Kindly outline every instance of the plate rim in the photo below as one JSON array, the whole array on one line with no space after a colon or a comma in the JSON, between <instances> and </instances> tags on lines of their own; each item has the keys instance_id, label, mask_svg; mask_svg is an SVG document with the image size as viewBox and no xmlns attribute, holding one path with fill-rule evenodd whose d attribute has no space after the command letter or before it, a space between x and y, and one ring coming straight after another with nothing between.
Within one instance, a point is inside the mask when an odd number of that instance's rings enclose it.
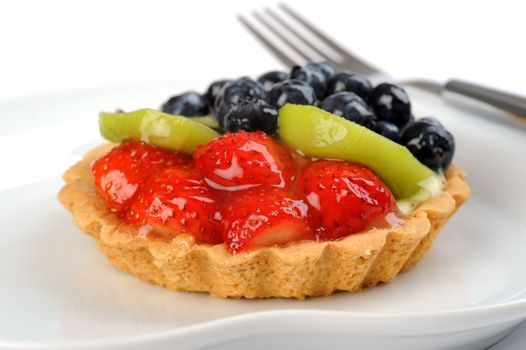
<instances>
[{"instance_id":1,"label":"plate rim","mask_svg":"<svg viewBox=\"0 0 526 350\"><path fill-rule=\"evenodd\" d=\"M204 346L246 337L297 331L304 332L320 332L319 323L335 325L331 333L352 335L358 333L364 336L379 336L379 332L371 331L373 325L382 324L381 336L413 337L448 334L462 332L514 322L517 324L523 320L526 309L526 299L501 305L490 305L485 307L469 308L445 311L439 311L375 314L364 312L325 310L286 309L250 312L211 320L170 330L161 331L139 335L110 337L84 340L45 342L40 341L22 342L0 341L0 348L4 346L13 346L24 348L44 347L49 348L94 348L106 346L122 346L171 340L191 341L194 346ZM251 333L235 334L228 332L220 332L224 329L234 328L250 329ZM204 333L224 334L219 338L201 338ZM478 321L478 324L472 322L466 327L457 327L457 324L466 324L468 321ZM428 331L431 325L440 329L439 331ZM495 319L495 315L506 316L505 318ZM304 321L315 318L316 322ZM287 330L282 328L283 323L287 325ZM349 330L351 323L353 327ZM439 322L443 323L438 327Z\"/></svg>"},{"instance_id":2,"label":"plate rim","mask_svg":"<svg viewBox=\"0 0 526 350\"><path fill-rule=\"evenodd\" d=\"M141 335L100 338L91 340L45 342L46 347L88 347L124 345L132 343L160 340L170 338L177 338L184 335L201 334L208 331L218 330L238 324L252 324L266 320L294 319L301 320L308 317L334 322L338 320L347 327L350 321L366 324L379 321L390 322L394 325L399 322L403 322L406 328L408 323L412 325L407 335L430 334L429 331L424 332L425 324L443 322L443 326L437 334L448 333L447 329L458 331L464 331L514 321L518 321L526 318L526 294L514 300L492 303L480 306L472 306L456 309L413 312L389 313L378 313L313 309L286 309L262 311L250 311L242 314L223 317L177 328L172 330L155 332ZM56 99L61 96L79 96L125 89L133 90L169 86L179 86L181 82L160 81L156 82L148 82L126 83L85 88L62 90L33 95L21 96L6 100L0 101L0 109L14 109L43 100ZM0 347L13 345L21 347L41 346L42 342L36 341L11 343L0 340ZM413 88L423 94L435 97L438 96L424 90ZM266 333L257 327L251 327L257 330L256 334ZM395 333L400 336L402 327ZM457 327L464 322L465 327ZM227 339L237 339L235 335ZM31 130L30 126L23 131Z\"/></svg>"}]
</instances>

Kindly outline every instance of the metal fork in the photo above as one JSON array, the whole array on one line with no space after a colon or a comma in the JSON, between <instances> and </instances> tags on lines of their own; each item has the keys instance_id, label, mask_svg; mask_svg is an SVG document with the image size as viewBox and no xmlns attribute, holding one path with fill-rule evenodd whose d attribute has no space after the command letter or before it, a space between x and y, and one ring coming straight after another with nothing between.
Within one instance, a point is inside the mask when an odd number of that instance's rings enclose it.
<instances>
[{"instance_id":1,"label":"metal fork","mask_svg":"<svg viewBox=\"0 0 526 350\"><path fill-rule=\"evenodd\" d=\"M301 65L307 62L326 60L340 68L367 76L374 82L387 81L393 80L388 74L370 64L338 43L315 26L296 11L281 2L278 7L287 15L285 17L268 8L260 12L255 11L253 15L261 25L277 38L272 39L261 30L246 17L239 14L238 18L245 28L249 31L272 53L286 66ZM458 80L450 80L443 84L426 80L403 81L402 84L415 86L433 93L448 97L455 96L454 101L458 101L459 96L487 104L508 113L500 113L498 119L502 116L513 117L509 119L515 125L526 126L526 98L480 85Z\"/></svg>"}]
</instances>

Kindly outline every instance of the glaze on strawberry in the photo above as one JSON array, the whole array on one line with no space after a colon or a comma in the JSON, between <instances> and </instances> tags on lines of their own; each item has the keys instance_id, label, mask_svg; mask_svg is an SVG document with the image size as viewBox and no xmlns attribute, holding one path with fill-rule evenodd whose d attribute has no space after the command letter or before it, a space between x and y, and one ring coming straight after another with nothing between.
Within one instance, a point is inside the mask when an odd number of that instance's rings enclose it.
<instances>
[{"instance_id":1,"label":"glaze on strawberry","mask_svg":"<svg viewBox=\"0 0 526 350\"><path fill-rule=\"evenodd\" d=\"M117 146L104 156L98 159L92 164L91 171L95 184L99 191L99 193L106 202L110 209L115 212L120 212L128 208L135 196L141 185L155 173L165 168L174 167L182 167L187 166L192 163L191 157L162 149L140 141L130 141Z\"/></svg>"},{"instance_id":2,"label":"glaze on strawberry","mask_svg":"<svg viewBox=\"0 0 526 350\"><path fill-rule=\"evenodd\" d=\"M244 191L229 198L226 202L223 209L224 216L223 227L223 234L226 245L233 252L242 251L253 247L280 244L311 238L312 234L307 221L308 207L302 197L289 191L266 187L261 187Z\"/></svg>"},{"instance_id":3,"label":"glaze on strawberry","mask_svg":"<svg viewBox=\"0 0 526 350\"><path fill-rule=\"evenodd\" d=\"M250 133L242 132L223 135L207 144L199 146L194 156L196 168L208 185L215 189L226 191L237 191L262 186L269 186L277 188L285 188L291 184L294 174L293 158L291 153L265 133L260 131Z\"/></svg>"},{"instance_id":4,"label":"glaze on strawberry","mask_svg":"<svg viewBox=\"0 0 526 350\"><path fill-rule=\"evenodd\" d=\"M232 253L263 246L280 245L307 239L330 240L340 238L367 228L369 224L384 217L395 210L395 200L388 188L370 169L354 163L332 160L312 160L295 153L262 132L240 132L224 135L197 149L193 163L189 157L134 141L117 147L93 164L92 173L99 192L112 211L126 216L128 223L139 228L139 232L166 239L183 232L192 234L197 242L213 244L224 242Z\"/></svg>"},{"instance_id":5,"label":"glaze on strawberry","mask_svg":"<svg viewBox=\"0 0 526 350\"><path fill-rule=\"evenodd\" d=\"M170 168L161 171L152 177L141 190L128 213L129 223L138 226L149 226L162 236L169 237L181 232L187 232L193 234L197 241L207 243L219 243L223 241L220 231L221 216L218 205L214 196L204 182L196 177L189 170Z\"/></svg>"},{"instance_id":6,"label":"glaze on strawberry","mask_svg":"<svg viewBox=\"0 0 526 350\"><path fill-rule=\"evenodd\" d=\"M299 180L299 186L311 210L310 216L311 226L316 228L318 236L322 239L336 239L362 230L374 219L395 209L395 199L385 184L382 183L378 176L366 167L357 164L341 161L321 160L313 162L305 167Z\"/></svg>"}]
</instances>

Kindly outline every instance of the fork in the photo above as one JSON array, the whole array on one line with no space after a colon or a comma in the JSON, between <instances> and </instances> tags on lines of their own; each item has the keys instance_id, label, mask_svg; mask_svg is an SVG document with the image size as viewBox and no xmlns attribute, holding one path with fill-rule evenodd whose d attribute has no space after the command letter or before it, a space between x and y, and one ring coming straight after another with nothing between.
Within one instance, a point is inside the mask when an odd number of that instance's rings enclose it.
<instances>
[{"instance_id":1,"label":"fork","mask_svg":"<svg viewBox=\"0 0 526 350\"><path fill-rule=\"evenodd\" d=\"M290 67L313 61L327 61L340 68L364 75L375 82L392 80L391 76L362 59L348 49L340 45L297 12L282 2L279 7L287 16L288 20L269 8L259 12L255 11L253 14L257 21L279 40L272 39L244 16L238 14L238 19L246 29L250 32L273 54L286 66ZM508 113L500 113L500 115L509 117L509 121L522 126L526 125L526 98L516 95L464 81L452 79L443 84L427 80L419 80L402 81L402 84L413 86L446 97L451 101L458 101L459 96L489 105ZM283 46L288 50L283 50L279 46ZM449 99L452 95L455 99Z\"/></svg>"}]
</instances>

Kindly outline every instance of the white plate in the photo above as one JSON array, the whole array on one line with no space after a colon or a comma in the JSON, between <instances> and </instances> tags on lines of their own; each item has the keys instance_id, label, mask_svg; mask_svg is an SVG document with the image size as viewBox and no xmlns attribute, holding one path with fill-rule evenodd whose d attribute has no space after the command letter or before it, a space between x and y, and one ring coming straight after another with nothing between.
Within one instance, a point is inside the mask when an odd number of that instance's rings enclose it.
<instances>
[{"instance_id":1,"label":"white plate","mask_svg":"<svg viewBox=\"0 0 526 350\"><path fill-rule=\"evenodd\" d=\"M439 117L455 135L457 142L456 161L468 170L474 196L446 226L431 251L416 267L401 275L392 283L353 294L345 293L303 301L289 300L222 300L199 294L173 292L146 284L113 268L91 239L78 231L71 222L71 215L56 202L56 194L61 185L60 174L88 149L101 141L97 129L97 112L101 109L155 107L172 93L185 89L173 84L156 84L67 93L20 100L0 106L0 158L3 162L0 177L0 348L133 348L180 349L204 347L233 348L284 346L299 348L350 348L431 349L456 348L479 349L496 341L526 317L526 276L523 272L526 261L526 203L523 198L526 193L524 153L526 134L502 127L446 105L437 97L415 90L411 91L416 116L434 115Z\"/></svg>"}]
</instances>

